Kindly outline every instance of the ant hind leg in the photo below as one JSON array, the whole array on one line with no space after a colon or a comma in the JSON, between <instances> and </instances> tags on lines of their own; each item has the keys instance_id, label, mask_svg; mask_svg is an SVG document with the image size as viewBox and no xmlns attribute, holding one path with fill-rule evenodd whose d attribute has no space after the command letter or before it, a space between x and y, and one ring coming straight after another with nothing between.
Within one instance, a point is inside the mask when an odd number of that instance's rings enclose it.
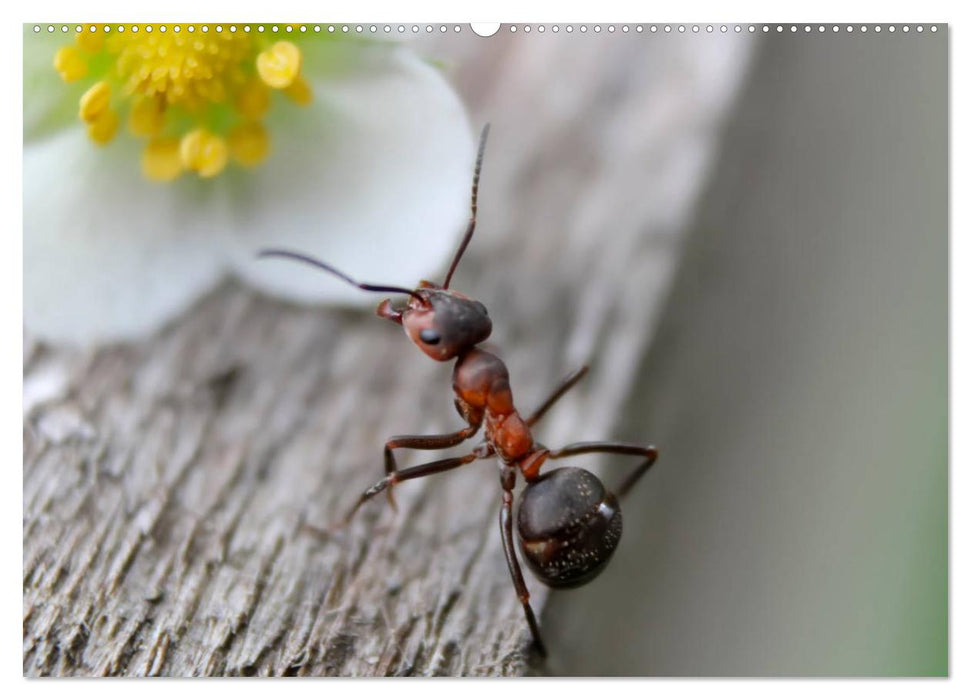
<instances>
[{"instance_id":1,"label":"ant hind leg","mask_svg":"<svg viewBox=\"0 0 971 700\"><path fill-rule=\"evenodd\" d=\"M513 489L515 484L515 469L507 466L503 468L501 479L503 491L502 496L502 507L500 513L500 525L505 556L517 595L521 603L532 635L536 650L542 657L546 657L547 653L535 615L529 602L530 597L514 547L512 528Z\"/></svg>"},{"instance_id":2,"label":"ant hind leg","mask_svg":"<svg viewBox=\"0 0 971 700\"><path fill-rule=\"evenodd\" d=\"M558 450L552 450L547 457L554 460L575 455L600 452L644 457L644 461L636 467L615 491L615 495L620 498L627 494L632 488L657 460L658 452L654 445L644 446L619 442L583 442L570 444Z\"/></svg>"}]
</instances>

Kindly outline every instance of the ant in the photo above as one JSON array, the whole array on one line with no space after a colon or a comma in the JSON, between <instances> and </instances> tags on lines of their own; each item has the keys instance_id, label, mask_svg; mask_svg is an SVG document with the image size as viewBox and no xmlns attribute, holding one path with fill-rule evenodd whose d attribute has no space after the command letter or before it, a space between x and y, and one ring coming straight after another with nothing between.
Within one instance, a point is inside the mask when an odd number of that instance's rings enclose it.
<instances>
[{"instance_id":1,"label":"ant","mask_svg":"<svg viewBox=\"0 0 971 700\"><path fill-rule=\"evenodd\" d=\"M327 264L301 253L276 249L261 250L258 256L289 258L320 268L365 291L406 294L410 298L404 308L394 308L388 298L377 304L376 315L402 326L411 341L431 359L442 362L456 359L452 378L456 409L468 426L453 433L441 435L400 435L391 437L384 446L385 477L364 492L337 527L344 527L363 504L383 491L396 509L391 489L400 482L440 473L498 454L502 495L500 524L506 561L538 653L547 655L513 543L513 491L518 470L526 482L518 508L517 531L521 554L538 579L552 588L570 588L586 584L603 571L618 544L623 526L619 501L658 459L656 448L618 442L578 442L553 451L533 440L531 429L555 403L589 371L586 365L565 378L540 407L524 419L514 406L507 368L499 357L478 347L491 334L492 324L485 305L449 288L452 276L473 235L476 224L478 186L489 125L481 133L472 184L471 219L442 285L422 280L416 289L360 283ZM596 452L637 456L644 459L612 494L593 473L573 466L540 473L545 461ZM438 450L453 447L473 437L485 423L485 440L467 454L398 470L394 449Z\"/></svg>"}]
</instances>

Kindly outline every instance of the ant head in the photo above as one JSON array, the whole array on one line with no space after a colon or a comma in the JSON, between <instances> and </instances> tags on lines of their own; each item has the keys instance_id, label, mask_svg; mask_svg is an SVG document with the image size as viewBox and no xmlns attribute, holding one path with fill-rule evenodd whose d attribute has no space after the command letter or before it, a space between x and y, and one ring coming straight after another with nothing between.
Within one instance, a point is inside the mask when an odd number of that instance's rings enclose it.
<instances>
[{"instance_id":1,"label":"ant head","mask_svg":"<svg viewBox=\"0 0 971 700\"><path fill-rule=\"evenodd\" d=\"M492 323L485 306L481 302L473 300L455 291L441 288L423 281L415 296L411 297L407 307L400 311L392 309L389 300L382 301L377 310L378 315L401 324L409 337L427 356L439 361L446 361L452 359L462 352L487 339L491 333Z\"/></svg>"}]
</instances>

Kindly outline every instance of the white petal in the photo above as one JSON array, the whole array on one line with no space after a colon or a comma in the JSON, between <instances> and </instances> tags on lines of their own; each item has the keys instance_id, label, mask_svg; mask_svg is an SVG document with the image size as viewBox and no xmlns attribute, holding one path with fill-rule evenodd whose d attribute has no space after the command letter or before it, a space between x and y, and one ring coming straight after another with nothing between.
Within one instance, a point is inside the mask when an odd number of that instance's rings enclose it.
<instances>
[{"instance_id":1,"label":"white petal","mask_svg":"<svg viewBox=\"0 0 971 700\"><path fill-rule=\"evenodd\" d=\"M207 182L189 175L166 187L146 181L139 172L139 145L122 136L104 150L90 144L78 122L59 132L24 140L24 318L26 327L40 339L86 344L134 338L156 330L213 286L232 260L241 275L262 289L300 300L374 304L373 297L337 283L318 272L275 261L255 261L252 256L259 247L289 247L320 256L365 280L412 286L421 277L441 270L452 254L466 222L473 155L472 136L462 105L439 72L402 48L371 45L332 49L328 66L333 76L317 83L312 108L276 104L268 120L275 152L266 164L251 173L231 172ZM314 60L307 60L305 74L314 77Z\"/></svg>"},{"instance_id":2,"label":"white petal","mask_svg":"<svg viewBox=\"0 0 971 700\"><path fill-rule=\"evenodd\" d=\"M222 228L212 222L227 221L226 199L217 182L201 182L194 178L163 186L146 181L140 174L138 146L130 139L121 138L104 150L89 142L80 124L44 139L32 139L24 147L24 324L38 338L84 345L131 338L156 330L217 282L225 263L224 240L213 232Z\"/></svg>"},{"instance_id":3,"label":"white petal","mask_svg":"<svg viewBox=\"0 0 971 700\"><path fill-rule=\"evenodd\" d=\"M264 247L286 247L319 257L360 281L414 287L420 278L442 274L468 221L475 144L464 108L440 71L401 47L369 45L352 50L357 56L352 65L341 65L339 75L314 83L314 102L309 107L289 107L284 121L275 114L269 120L274 154L248 178L233 178L236 243L232 254L239 274L257 287L298 301L330 301L354 304L374 304L377 299L318 271L287 261L253 259L256 251Z\"/></svg>"}]
</instances>

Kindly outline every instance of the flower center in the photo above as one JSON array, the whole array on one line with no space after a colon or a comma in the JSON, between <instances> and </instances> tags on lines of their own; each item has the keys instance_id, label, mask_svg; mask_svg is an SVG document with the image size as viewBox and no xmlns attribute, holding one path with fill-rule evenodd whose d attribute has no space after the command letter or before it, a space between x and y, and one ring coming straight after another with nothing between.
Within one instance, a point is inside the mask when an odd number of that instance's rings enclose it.
<instances>
[{"instance_id":1,"label":"flower center","mask_svg":"<svg viewBox=\"0 0 971 700\"><path fill-rule=\"evenodd\" d=\"M211 32L201 36L168 33L164 34L115 34L106 42L109 51L117 56L116 68L119 74L125 80L124 89L126 93L151 98L160 98L167 106L182 105L192 112L212 103L224 102L246 78L242 65L251 52L250 36L244 34L223 32L216 34Z\"/></svg>"},{"instance_id":2,"label":"flower center","mask_svg":"<svg viewBox=\"0 0 971 700\"><path fill-rule=\"evenodd\" d=\"M220 174L231 163L248 168L260 164L270 153L270 138L261 121L270 109L274 92L281 92L297 104L306 105L312 100L311 89L301 74L302 53L291 41L274 41L240 31L200 32L198 27L169 26L165 32L143 25L132 25L125 31L108 31L105 25L87 25L77 33L75 43L58 49L53 65L67 83L95 77L95 82L80 98L79 115L93 141L102 146L114 140L124 116L130 134L146 141L142 158L142 171L150 180L169 181L190 170L205 178Z\"/></svg>"}]
</instances>

